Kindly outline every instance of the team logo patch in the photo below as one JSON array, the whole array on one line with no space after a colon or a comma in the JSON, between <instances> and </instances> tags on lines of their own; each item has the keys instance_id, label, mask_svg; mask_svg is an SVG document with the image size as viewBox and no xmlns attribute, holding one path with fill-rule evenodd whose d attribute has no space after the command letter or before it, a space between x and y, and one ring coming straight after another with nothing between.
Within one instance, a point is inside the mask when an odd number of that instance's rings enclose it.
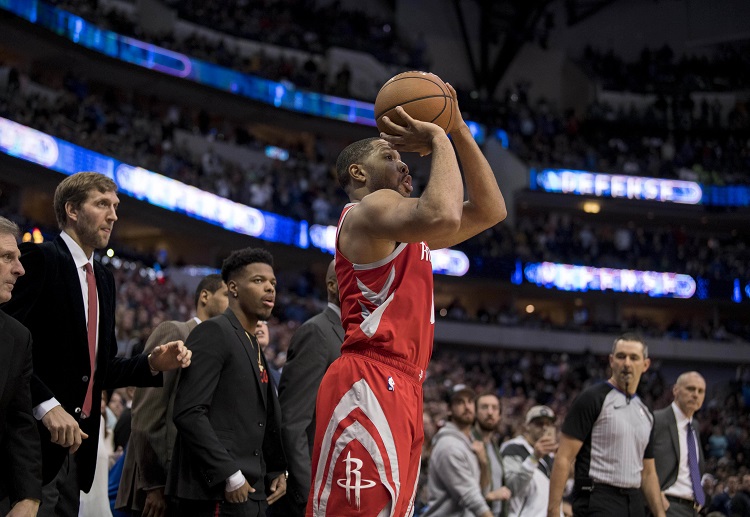
<instances>
[{"instance_id":1,"label":"team logo patch","mask_svg":"<svg viewBox=\"0 0 750 517\"><path fill-rule=\"evenodd\" d=\"M361 490L374 487L376 483L372 480L362 479L361 470L364 462L360 459L351 457L351 451L348 451L346 458L341 461L346 464L346 478L337 480L338 485L346 490L346 496L348 504L352 503L351 497L353 491L354 499L356 509L360 510L360 498Z\"/></svg>"}]
</instances>

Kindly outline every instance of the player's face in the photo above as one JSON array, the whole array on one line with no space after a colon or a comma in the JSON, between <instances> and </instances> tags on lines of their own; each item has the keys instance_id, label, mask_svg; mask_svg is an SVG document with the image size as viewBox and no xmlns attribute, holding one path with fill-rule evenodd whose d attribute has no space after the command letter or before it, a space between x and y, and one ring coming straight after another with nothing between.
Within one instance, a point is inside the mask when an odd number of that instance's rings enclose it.
<instances>
[{"instance_id":1,"label":"player's face","mask_svg":"<svg viewBox=\"0 0 750 517\"><path fill-rule=\"evenodd\" d=\"M647 370L650 364L650 360L644 357L644 345L637 341L618 340L614 351L609 357L610 366L612 370L612 378L617 387L621 390L631 393L635 392L643 372Z\"/></svg>"},{"instance_id":2,"label":"player's face","mask_svg":"<svg viewBox=\"0 0 750 517\"><path fill-rule=\"evenodd\" d=\"M401 161L399 153L392 148L385 140L377 140L372 143L373 150L366 160L364 165L369 173L369 191L372 192L383 189L390 189L395 191L405 197L409 197L413 189L412 184L412 179L407 165Z\"/></svg>"},{"instance_id":3,"label":"player's face","mask_svg":"<svg viewBox=\"0 0 750 517\"><path fill-rule=\"evenodd\" d=\"M265 321L259 320L256 326L255 335L261 348L264 349L267 347L270 341L270 336L268 326Z\"/></svg>"},{"instance_id":4,"label":"player's face","mask_svg":"<svg viewBox=\"0 0 750 517\"><path fill-rule=\"evenodd\" d=\"M495 430L500 421L500 403L498 398L493 395L485 395L477 399L476 406L476 419L480 428L485 431L491 431Z\"/></svg>"},{"instance_id":5,"label":"player's face","mask_svg":"<svg viewBox=\"0 0 750 517\"><path fill-rule=\"evenodd\" d=\"M475 402L471 398L465 397L454 401L451 405L451 412L453 421L460 426L469 426L474 423L475 413Z\"/></svg>"},{"instance_id":6,"label":"player's face","mask_svg":"<svg viewBox=\"0 0 750 517\"><path fill-rule=\"evenodd\" d=\"M676 404L685 415L691 417L696 411L700 409L704 401L706 388L705 381L698 373L692 373L680 377L675 385L673 389L674 400Z\"/></svg>"},{"instance_id":7,"label":"player's face","mask_svg":"<svg viewBox=\"0 0 750 517\"><path fill-rule=\"evenodd\" d=\"M95 249L100 249L106 246L110 238L114 223L118 219L116 212L119 205L119 199L114 191L102 192L95 189L89 191L87 199L78 209L70 208L69 217L78 243L88 255Z\"/></svg>"},{"instance_id":8,"label":"player's face","mask_svg":"<svg viewBox=\"0 0 750 517\"><path fill-rule=\"evenodd\" d=\"M228 289L225 283L222 282L221 287L216 292L212 293L206 289L207 294L205 310L209 318L212 318L221 314L228 308Z\"/></svg>"},{"instance_id":9,"label":"player's face","mask_svg":"<svg viewBox=\"0 0 750 517\"><path fill-rule=\"evenodd\" d=\"M25 271L19 259L20 253L14 236L7 233L5 234L0 234L0 303L4 303L10 300L12 295L12 291L17 279L25 273Z\"/></svg>"},{"instance_id":10,"label":"player's face","mask_svg":"<svg viewBox=\"0 0 750 517\"><path fill-rule=\"evenodd\" d=\"M243 314L250 319L265 320L269 318L275 303L276 285L276 278L272 267L264 263L251 263L241 268L230 282L230 291L238 293L236 299Z\"/></svg>"}]
</instances>

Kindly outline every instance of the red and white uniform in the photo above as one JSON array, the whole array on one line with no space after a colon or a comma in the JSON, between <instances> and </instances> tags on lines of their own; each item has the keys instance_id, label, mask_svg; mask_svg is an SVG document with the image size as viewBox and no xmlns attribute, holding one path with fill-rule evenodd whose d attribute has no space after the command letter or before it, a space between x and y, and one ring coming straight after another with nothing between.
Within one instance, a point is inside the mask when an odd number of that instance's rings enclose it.
<instances>
[{"instance_id":1,"label":"red and white uniform","mask_svg":"<svg viewBox=\"0 0 750 517\"><path fill-rule=\"evenodd\" d=\"M353 264L338 251L338 232L335 263L345 336L341 357L330 366L321 383L316 408L316 431L312 462L312 484L307 510L307 516L407 516L413 514L413 504L419 473L421 449L423 440L422 381L432 352L434 329L433 278L429 247L424 243L400 243L388 257L371 264ZM339 223L339 230L348 212L358 205L349 203L343 210Z\"/></svg>"}]
</instances>

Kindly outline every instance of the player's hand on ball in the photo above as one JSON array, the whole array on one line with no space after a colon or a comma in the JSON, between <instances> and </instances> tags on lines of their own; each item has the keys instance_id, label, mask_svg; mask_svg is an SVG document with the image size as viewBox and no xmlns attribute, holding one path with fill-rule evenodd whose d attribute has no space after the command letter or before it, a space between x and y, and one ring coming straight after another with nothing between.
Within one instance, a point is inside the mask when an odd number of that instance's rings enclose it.
<instances>
[{"instance_id":1,"label":"player's hand on ball","mask_svg":"<svg viewBox=\"0 0 750 517\"><path fill-rule=\"evenodd\" d=\"M395 123L385 116L382 118L383 124L387 127L387 132L381 133L380 137L389 142L394 149L400 152L415 152L422 156L429 155L432 151L432 143L434 139L445 135L443 129L432 123L417 120L408 115L404 109L400 106L395 109L398 114L404 121L406 125L403 126Z\"/></svg>"},{"instance_id":2,"label":"player's hand on ball","mask_svg":"<svg viewBox=\"0 0 750 517\"><path fill-rule=\"evenodd\" d=\"M466 124L462 117L459 105L458 106L457 92L450 83L445 83L452 97L453 101L453 117L451 122L451 126L448 128L447 133L451 134L462 127L466 126Z\"/></svg>"}]
</instances>

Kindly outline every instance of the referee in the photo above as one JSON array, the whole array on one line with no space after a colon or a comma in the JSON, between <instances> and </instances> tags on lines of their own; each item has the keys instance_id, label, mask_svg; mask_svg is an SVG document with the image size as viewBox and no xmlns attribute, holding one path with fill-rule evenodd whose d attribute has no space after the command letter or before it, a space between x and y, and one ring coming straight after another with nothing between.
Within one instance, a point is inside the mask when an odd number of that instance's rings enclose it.
<instances>
[{"instance_id":1,"label":"referee","mask_svg":"<svg viewBox=\"0 0 750 517\"><path fill-rule=\"evenodd\" d=\"M562 495L572 463L575 459L575 480L573 492L573 511L575 516L640 517L645 515L644 495L654 516L663 517L665 513L661 501L660 490L652 451L653 415L635 393L642 374L650 365L647 346L638 334L627 333L615 339L609 359L612 375L608 381L584 390L574 402L563 424L561 437L552 472L547 513L549 517L559 517Z\"/></svg>"}]
</instances>

